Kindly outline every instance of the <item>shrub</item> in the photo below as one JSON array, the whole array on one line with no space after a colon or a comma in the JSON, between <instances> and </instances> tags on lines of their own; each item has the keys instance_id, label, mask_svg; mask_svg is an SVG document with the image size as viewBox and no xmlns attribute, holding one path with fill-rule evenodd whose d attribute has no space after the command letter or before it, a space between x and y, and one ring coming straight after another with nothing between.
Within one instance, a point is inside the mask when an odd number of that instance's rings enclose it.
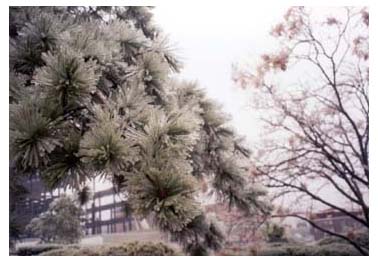
<instances>
[{"instance_id":1,"label":"shrub","mask_svg":"<svg viewBox=\"0 0 378 263\"><path fill-rule=\"evenodd\" d=\"M63 245L51 244L38 244L40 245L27 246L23 246L16 249L15 254L15 255L22 256L29 256L38 255L44 252L50 251L51 250L55 250L63 247L61 246Z\"/></svg>"},{"instance_id":2,"label":"shrub","mask_svg":"<svg viewBox=\"0 0 378 263\"><path fill-rule=\"evenodd\" d=\"M258 248L257 247L253 247L237 246L238 247L233 246L229 246L222 249L215 254L218 256L245 256L256 255L257 253Z\"/></svg>"},{"instance_id":3,"label":"shrub","mask_svg":"<svg viewBox=\"0 0 378 263\"><path fill-rule=\"evenodd\" d=\"M42 241L48 243L61 243L65 244L76 243L79 241L83 234L82 228L80 222L80 209L70 197L64 195L50 203L48 210L37 217L31 220L27 227L27 231L31 232L34 236L39 237Z\"/></svg>"},{"instance_id":4,"label":"shrub","mask_svg":"<svg viewBox=\"0 0 378 263\"><path fill-rule=\"evenodd\" d=\"M316 249L313 249L313 255L318 256L337 256L335 255L344 256L360 256L361 254L352 246L348 244L340 243L333 243L332 245L314 246L312 246Z\"/></svg>"},{"instance_id":5,"label":"shrub","mask_svg":"<svg viewBox=\"0 0 378 263\"><path fill-rule=\"evenodd\" d=\"M175 251L164 244L159 242L160 243L154 243L150 242L144 243L133 242L122 246L106 248L108 249L104 251L106 255L119 254L126 254L132 256L138 256L142 255L146 256L150 256L157 255L155 256L174 255Z\"/></svg>"},{"instance_id":6,"label":"shrub","mask_svg":"<svg viewBox=\"0 0 378 263\"><path fill-rule=\"evenodd\" d=\"M46 252L41 254L41 256L99 256L101 255L100 251L101 250L96 247L67 247L63 248L52 250Z\"/></svg>"},{"instance_id":7,"label":"shrub","mask_svg":"<svg viewBox=\"0 0 378 263\"><path fill-rule=\"evenodd\" d=\"M317 242L318 245L327 245L337 243L349 243L346 240L338 237L332 236L328 236L322 239Z\"/></svg>"},{"instance_id":8,"label":"shrub","mask_svg":"<svg viewBox=\"0 0 378 263\"><path fill-rule=\"evenodd\" d=\"M361 246L365 248L369 248L369 234L366 230L365 232L362 232L355 234L354 240Z\"/></svg>"},{"instance_id":9,"label":"shrub","mask_svg":"<svg viewBox=\"0 0 378 263\"><path fill-rule=\"evenodd\" d=\"M147 242L132 242L119 245L114 245L110 246L102 245L104 246L84 247L70 247L53 250L47 252L40 255L47 256L171 256L178 255L174 250L161 242L157 243Z\"/></svg>"},{"instance_id":10,"label":"shrub","mask_svg":"<svg viewBox=\"0 0 378 263\"><path fill-rule=\"evenodd\" d=\"M268 242L286 242L287 240L285 237L285 231L284 227L280 226L276 224L270 225L268 223L267 228L267 236Z\"/></svg>"},{"instance_id":11,"label":"shrub","mask_svg":"<svg viewBox=\"0 0 378 263\"><path fill-rule=\"evenodd\" d=\"M265 248L257 252L257 255L260 256L280 256L289 255L289 251L287 251L285 247L277 246L273 246L275 247L271 247Z\"/></svg>"},{"instance_id":12,"label":"shrub","mask_svg":"<svg viewBox=\"0 0 378 263\"><path fill-rule=\"evenodd\" d=\"M329 244L325 245L313 245L309 246L303 245L280 245L270 246L263 249L257 252L257 255L262 256L337 256L357 256L361 255L355 248L350 245L342 243L332 243L332 245Z\"/></svg>"},{"instance_id":13,"label":"shrub","mask_svg":"<svg viewBox=\"0 0 378 263\"><path fill-rule=\"evenodd\" d=\"M366 231L362 231L364 232L358 232L350 234L350 238L353 240L362 247L368 249L369 247L369 233ZM326 237L317 242L317 244L321 246L333 244L348 244L349 246L349 242L347 240L343 239L333 236L330 236Z\"/></svg>"}]
</instances>

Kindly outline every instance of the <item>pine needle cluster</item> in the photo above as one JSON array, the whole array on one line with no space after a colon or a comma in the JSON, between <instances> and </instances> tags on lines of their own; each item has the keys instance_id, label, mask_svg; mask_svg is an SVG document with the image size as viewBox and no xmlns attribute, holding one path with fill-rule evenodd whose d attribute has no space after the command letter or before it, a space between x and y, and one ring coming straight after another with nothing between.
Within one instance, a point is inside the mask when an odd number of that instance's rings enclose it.
<instances>
[{"instance_id":1,"label":"pine needle cluster","mask_svg":"<svg viewBox=\"0 0 378 263\"><path fill-rule=\"evenodd\" d=\"M207 178L214 193L221 200L229 202L230 206L236 206L250 215L270 210L260 198L264 193L255 189L247 177L247 170L240 160L247 161L249 153L243 142L227 124L228 119L195 83L176 81L174 74L178 73L182 66L165 36L152 22L152 14L149 8L143 7L16 7L10 9L11 34L10 67L10 130L11 166L17 173L26 174L36 170L50 188L69 187L81 192L87 181L97 176L103 176L113 182L125 198L135 216L142 217L151 216L159 229L168 233L183 246L187 254L204 255L221 247L224 237L214 222L207 219L199 196L199 187L203 178Z\"/></svg>"}]
</instances>

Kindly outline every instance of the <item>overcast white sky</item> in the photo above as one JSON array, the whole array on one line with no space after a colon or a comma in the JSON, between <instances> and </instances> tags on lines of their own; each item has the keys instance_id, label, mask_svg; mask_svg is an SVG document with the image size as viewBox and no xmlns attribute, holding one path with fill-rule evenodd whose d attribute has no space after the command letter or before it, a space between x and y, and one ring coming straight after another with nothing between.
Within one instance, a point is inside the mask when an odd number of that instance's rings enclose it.
<instances>
[{"instance_id":1,"label":"overcast white sky","mask_svg":"<svg viewBox=\"0 0 378 263\"><path fill-rule=\"evenodd\" d=\"M269 33L273 25L280 21L288 7L273 6L275 7L232 5L216 5L211 6L197 5L165 5L154 7L155 21L170 38L171 42L175 44L179 56L183 58L185 66L180 76L185 79L192 80L197 80L200 86L206 89L208 95L222 104L225 112L231 114L233 127L242 135L247 136L248 142L254 142L257 138L259 129L256 117L248 106L249 101L248 92L235 87L231 79L231 65L236 62L252 60L274 47L275 42Z\"/></svg>"},{"instance_id":2,"label":"overcast white sky","mask_svg":"<svg viewBox=\"0 0 378 263\"><path fill-rule=\"evenodd\" d=\"M185 65L180 77L189 80L197 80L199 85L206 90L209 96L222 104L223 110L232 116L231 124L240 134L245 136L251 147L261 139L259 135L263 130L259 123L257 114L250 108L251 100L250 93L235 86L231 78L231 64L239 62L254 62L264 53L268 53L276 48L278 43L269 33L274 25L281 21L289 6L266 6L220 5L214 6L192 5L164 5L155 7L154 11L156 24L160 26L174 44ZM317 7L314 15L320 14L322 18L330 13L340 13L341 9L325 7L321 8ZM331 190L328 197L335 203L343 201ZM288 78L297 79L297 74Z\"/></svg>"}]
</instances>

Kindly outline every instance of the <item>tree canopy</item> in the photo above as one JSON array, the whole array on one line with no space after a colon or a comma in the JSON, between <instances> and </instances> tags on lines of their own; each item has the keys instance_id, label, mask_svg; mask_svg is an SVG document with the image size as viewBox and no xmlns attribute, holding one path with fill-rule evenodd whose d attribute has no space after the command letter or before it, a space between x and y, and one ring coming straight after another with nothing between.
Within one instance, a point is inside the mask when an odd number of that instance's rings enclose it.
<instances>
[{"instance_id":1,"label":"tree canopy","mask_svg":"<svg viewBox=\"0 0 378 263\"><path fill-rule=\"evenodd\" d=\"M44 242L64 243L69 244L78 242L83 235L83 231L80 220L81 210L72 198L64 195L50 203L48 210L42 213L37 217L32 219L26 229L38 237Z\"/></svg>"},{"instance_id":2,"label":"tree canopy","mask_svg":"<svg viewBox=\"0 0 378 263\"><path fill-rule=\"evenodd\" d=\"M350 237L354 233L339 233L316 223L315 214L321 208L335 211L355 222L366 232L369 227L369 70L369 13L367 8L347 7L338 10L335 15L326 17L317 15L310 8L292 7L285 13L282 22L273 27L271 35L278 40L278 51L262 55L254 68L240 68L235 71L234 79L244 88L250 88L255 99L253 103L256 112L260 111L266 128L261 144L254 151L254 168L252 173L257 181L262 181L273 190L273 199L291 195L293 201L276 215L296 217L306 221L315 228L348 241L363 254L368 253L368 249L360 245Z\"/></svg>"}]
</instances>

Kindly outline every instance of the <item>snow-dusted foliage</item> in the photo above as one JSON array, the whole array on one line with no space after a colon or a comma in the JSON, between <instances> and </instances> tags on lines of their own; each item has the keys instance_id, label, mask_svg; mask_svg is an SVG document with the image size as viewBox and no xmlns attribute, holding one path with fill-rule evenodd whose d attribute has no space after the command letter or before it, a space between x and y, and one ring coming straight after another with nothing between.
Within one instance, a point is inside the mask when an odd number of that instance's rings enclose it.
<instances>
[{"instance_id":1,"label":"snow-dusted foliage","mask_svg":"<svg viewBox=\"0 0 378 263\"><path fill-rule=\"evenodd\" d=\"M248 180L247 171L241 164L240 159L247 160L249 153L233 130L227 126L227 118L196 84L176 81L174 76L182 66L162 32L152 22L150 9L145 7L81 7L53 8L24 7L10 9L10 31L11 39L10 62L10 102L11 168L22 174L37 170L49 187L66 186L79 190L83 188L90 177L103 176L114 182L132 208L135 215L141 217L152 216L160 230L169 232L191 254L206 254L208 249L218 250L222 243L222 235L214 223L207 220L198 197L199 187L205 177L217 196L231 205L235 205L250 215L262 212L267 214L269 207L258 199L265 193L255 190Z\"/></svg>"}]
</instances>

